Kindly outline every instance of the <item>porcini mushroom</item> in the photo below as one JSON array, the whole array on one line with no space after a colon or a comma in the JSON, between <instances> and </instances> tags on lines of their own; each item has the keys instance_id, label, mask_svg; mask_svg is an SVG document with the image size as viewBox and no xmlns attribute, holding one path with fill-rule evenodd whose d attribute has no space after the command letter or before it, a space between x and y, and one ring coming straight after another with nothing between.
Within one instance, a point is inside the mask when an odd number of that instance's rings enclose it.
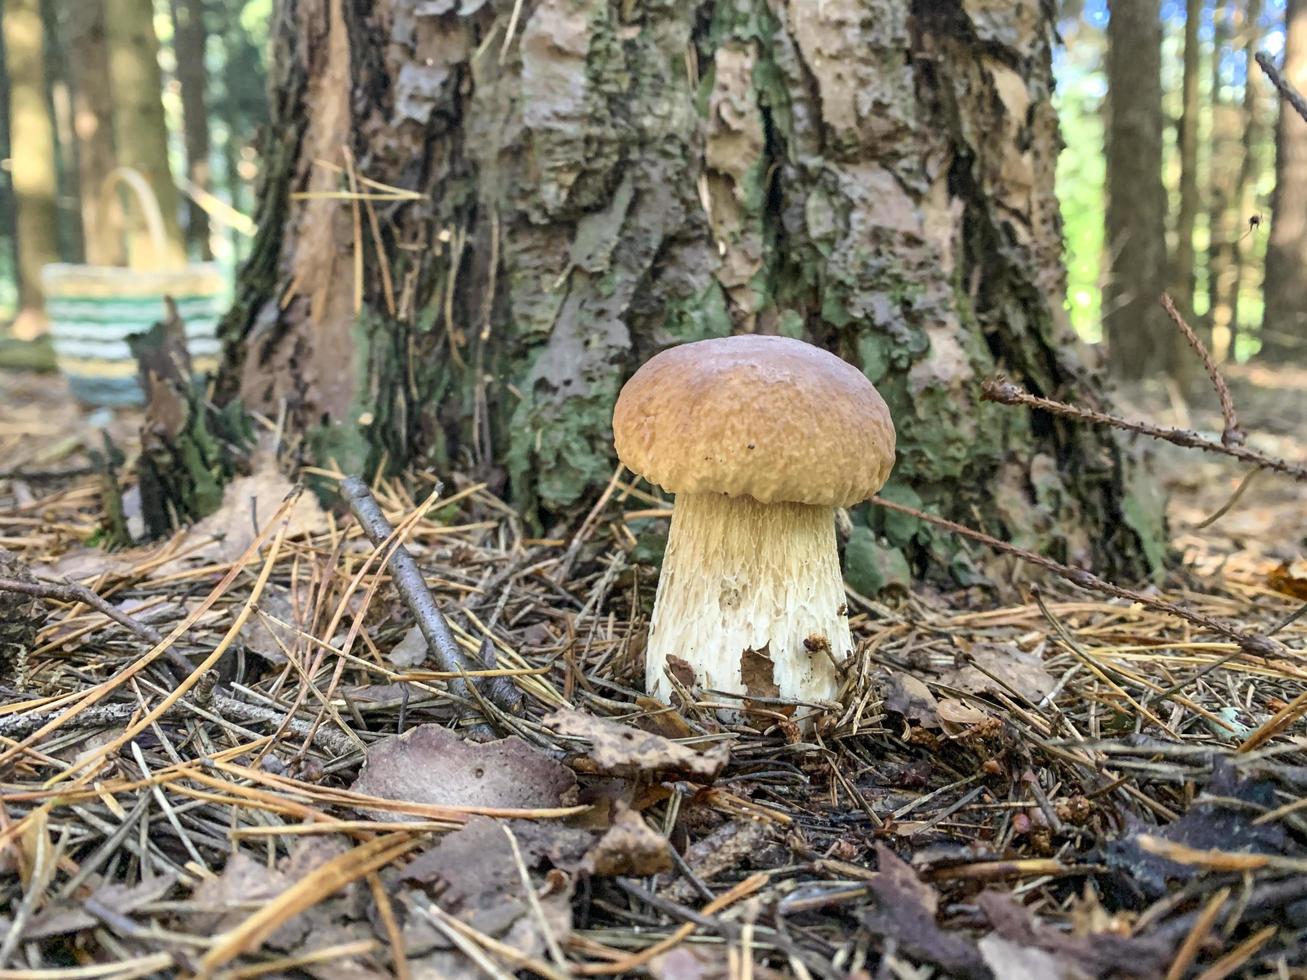
<instances>
[{"instance_id":1,"label":"porcini mushroom","mask_svg":"<svg viewBox=\"0 0 1307 980\"><path fill-rule=\"evenodd\" d=\"M884 485L894 461L895 433L887 406L870 381L853 365L812 345L783 337L744 335L695 342L668 349L645 363L622 388L612 421L617 452L625 466L677 496L646 647L646 690L667 701L672 690L666 672L671 657L688 664L700 686L742 695L763 693L747 689L746 657L770 658L772 683L783 698L826 702L837 695L841 679L837 667L853 650L834 528L834 510L866 500Z\"/></svg>"}]
</instances>

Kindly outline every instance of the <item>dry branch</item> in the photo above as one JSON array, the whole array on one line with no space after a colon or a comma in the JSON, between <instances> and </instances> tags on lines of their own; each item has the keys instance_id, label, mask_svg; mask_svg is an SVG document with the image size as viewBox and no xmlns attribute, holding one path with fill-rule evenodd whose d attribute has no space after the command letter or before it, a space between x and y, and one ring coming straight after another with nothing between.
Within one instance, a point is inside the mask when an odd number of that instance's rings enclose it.
<instances>
[{"instance_id":1,"label":"dry branch","mask_svg":"<svg viewBox=\"0 0 1307 980\"><path fill-rule=\"evenodd\" d=\"M1239 426L1230 390L1209 351L1176 308L1169 295L1164 293L1161 298L1161 306L1201 361L1217 393L1223 417L1222 445L1227 447L1244 444L1246 435Z\"/></svg>"},{"instance_id":2,"label":"dry branch","mask_svg":"<svg viewBox=\"0 0 1307 980\"><path fill-rule=\"evenodd\" d=\"M1263 52L1257 52L1255 57L1258 64L1282 95L1289 103L1303 120L1307 122L1307 100L1288 82L1274 65L1269 56Z\"/></svg>"},{"instance_id":3,"label":"dry branch","mask_svg":"<svg viewBox=\"0 0 1307 980\"><path fill-rule=\"evenodd\" d=\"M397 590L416 621L440 670L458 674L472 669L435 600L416 562L400 541L392 545L387 562ZM341 481L341 491L357 521L374 547L382 547L395 532L363 480L350 476ZM511 714L521 710L521 694L509 677L493 677L477 685L477 690L498 707ZM451 693L463 698L472 697L464 678L450 680ZM494 668L494 662L480 666Z\"/></svg>"},{"instance_id":4,"label":"dry branch","mask_svg":"<svg viewBox=\"0 0 1307 980\"><path fill-rule=\"evenodd\" d=\"M1240 445L1226 445L1206 438L1191 430L1162 427L1146 422L1129 420L1087 408L1083 408L1032 394L1001 376L985 381L982 385L982 397L986 400L1013 406L1021 406L1045 411L1055 415L1092 424L1105 425L1124 431L1137 433L1187 448L1228 456L1249 464L1278 472L1297 480L1307 482L1307 466L1264 454Z\"/></svg>"}]
</instances>

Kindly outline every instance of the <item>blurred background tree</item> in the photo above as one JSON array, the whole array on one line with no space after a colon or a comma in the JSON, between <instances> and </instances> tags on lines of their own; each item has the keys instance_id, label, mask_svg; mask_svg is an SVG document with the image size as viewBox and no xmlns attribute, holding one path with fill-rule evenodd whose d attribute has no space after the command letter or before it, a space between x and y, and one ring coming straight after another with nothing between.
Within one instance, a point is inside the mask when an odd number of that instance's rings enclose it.
<instances>
[{"instance_id":1,"label":"blurred background tree","mask_svg":"<svg viewBox=\"0 0 1307 980\"><path fill-rule=\"evenodd\" d=\"M102 200L100 189L112 168L126 164L144 173L161 203L172 254L197 260L214 258L234 273L239 258L249 246L250 222L260 164L256 143L267 116L267 41L274 0L0 0L5 28L0 53L0 337L32 336L43 330L38 269L49 261L79 261L110 265L124 264L138 229L134 205L114 195Z\"/></svg>"}]
</instances>

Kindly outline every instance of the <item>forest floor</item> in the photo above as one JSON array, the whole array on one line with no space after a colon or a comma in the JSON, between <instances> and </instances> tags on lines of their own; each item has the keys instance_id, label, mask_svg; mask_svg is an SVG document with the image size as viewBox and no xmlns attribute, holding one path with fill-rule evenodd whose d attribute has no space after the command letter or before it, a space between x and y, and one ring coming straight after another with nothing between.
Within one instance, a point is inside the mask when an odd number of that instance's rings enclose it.
<instances>
[{"instance_id":1,"label":"forest floor","mask_svg":"<svg viewBox=\"0 0 1307 980\"><path fill-rule=\"evenodd\" d=\"M773 703L752 703L749 726L725 726L701 703L666 710L640 695L642 622L656 579L630 562L631 527L666 505L616 478L604 507L555 539L527 539L514 512L479 485L452 477L435 507L426 505L435 486L375 485L374 496L419 563L463 650L495 665L458 696L438 672L373 548L349 515L325 512L267 465L234 482L219 513L164 543L107 554L86 544L100 524L99 476L85 471L103 425L128 448L138 420L130 413L82 414L48 375L0 374L0 548L0 578L70 579L95 591L115 619L83 602L44 600L38 610L0 592L0 643L41 617L31 652L0 668L0 977L366 977L651 976L660 980L791 977L1198 977L1307 975L1307 776L1307 621L1280 626L1276 655L1261 657L1162 614L1048 580L1032 595L1024 571L1003 592L850 600L865 665L851 678L843 712L807 735ZM1196 526L1227 502L1244 473L1237 465L1170 446L1150 447L1150 467L1171 493L1172 532L1183 563L1158 593L1210 615L1268 633L1307 601L1307 485L1264 472L1214 525ZM1251 444L1276 456L1307 461L1307 371L1239 368L1229 377ZM1132 399L1157 421L1220 431L1220 416L1142 392Z\"/></svg>"}]
</instances>

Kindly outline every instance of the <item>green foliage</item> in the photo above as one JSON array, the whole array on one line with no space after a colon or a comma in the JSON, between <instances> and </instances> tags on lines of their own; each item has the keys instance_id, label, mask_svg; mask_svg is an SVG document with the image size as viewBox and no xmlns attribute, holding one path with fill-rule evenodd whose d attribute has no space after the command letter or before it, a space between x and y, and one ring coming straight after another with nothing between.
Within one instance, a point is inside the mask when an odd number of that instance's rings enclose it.
<instances>
[{"instance_id":1,"label":"green foliage","mask_svg":"<svg viewBox=\"0 0 1307 980\"><path fill-rule=\"evenodd\" d=\"M888 587L897 586L905 589L909 587L912 579L911 570L905 557L899 549L878 544L873 531L864 525L855 525L844 551L846 581L855 591L868 596L874 596Z\"/></svg>"},{"instance_id":2,"label":"green foliage","mask_svg":"<svg viewBox=\"0 0 1307 980\"><path fill-rule=\"evenodd\" d=\"M1054 99L1064 144L1057 166L1057 193L1063 217L1067 271L1067 308L1074 329L1086 341L1101 341L1101 268L1104 251L1106 166L1104 152L1102 49L1101 38L1086 30L1081 30L1077 47L1059 52L1057 86Z\"/></svg>"}]
</instances>

